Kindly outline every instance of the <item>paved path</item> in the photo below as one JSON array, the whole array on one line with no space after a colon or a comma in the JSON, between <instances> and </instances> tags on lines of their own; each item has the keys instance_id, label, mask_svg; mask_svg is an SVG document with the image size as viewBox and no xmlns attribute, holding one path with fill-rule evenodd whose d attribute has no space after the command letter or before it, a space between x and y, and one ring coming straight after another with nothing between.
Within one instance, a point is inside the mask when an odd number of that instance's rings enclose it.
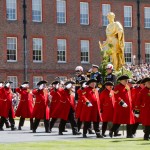
<instances>
[{"instance_id":1,"label":"paved path","mask_svg":"<svg viewBox=\"0 0 150 150\"><path fill-rule=\"evenodd\" d=\"M37 132L38 133L32 133L31 129L30 131L29 128L29 121L26 121L24 126L21 131L11 131L10 129L6 129L4 128L5 131L0 131L0 143L11 143L28 142L46 141L59 140L79 140L83 139L82 136L83 135L72 135L71 129L67 129L68 131L69 132L65 132L64 135L58 135L58 128L54 128L52 132L53 133L47 133L43 132L45 131L43 127L38 127ZM142 130L138 130L136 139L137 138L143 138L143 132ZM87 135L88 137L88 139L95 139L95 135ZM126 135L119 137L120 138L125 138ZM16 121L16 126L18 125L18 121ZM106 135L108 135L108 131L107 130ZM121 134L124 134L122 133L124 132L120 131ZM105 138L110 138L109 136ZM124 133L126 134L126 132ZM82 130L81 131L82 133Z\"/></svg>"}]
</instances>

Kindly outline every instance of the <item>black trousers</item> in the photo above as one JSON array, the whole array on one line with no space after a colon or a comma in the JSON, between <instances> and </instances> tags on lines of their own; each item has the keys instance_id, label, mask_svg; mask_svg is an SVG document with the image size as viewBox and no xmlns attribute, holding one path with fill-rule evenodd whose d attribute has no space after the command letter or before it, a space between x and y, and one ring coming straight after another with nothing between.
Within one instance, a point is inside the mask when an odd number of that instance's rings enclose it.
<instances>
[{"instance_id":1,"label":"black trousers","mask_svg":"<svg viewBox=\"0 0 150 150\"><path fill-rule=\"evenodd\" d=\"M74 112L72 108L71 108L68 116L68 120L70 123L72 128L72 132L75 133L79 132L78 131L77 126L76 120L75 122ZM59 126L59 132L63 132L66 124L68 122L65 120L61 119Z\"/></svg>"},{"instance_id":2,"label":"black trousers","mask_svg":"<svg viewBox=\"0 0 150 150\"><path fill-rule=\"evenodd\" d=\"M132 125L128 124L126 126L127 136L132 136L132 129L133 125L131 124ZM113 125L110 131L115 132L119 129L120 125L121 124L113 124Z\"/></svg>"},{"instance_id":3,"label":"black trousers","mask_svg":"<svg viewBox=\"0 0 150 150\"><path fill-rule=\"evenodd\" d=\"M135 123L133 126L132 130L132 134L136 134L136 130L138 129L139 123Z\"/></svg>"},{"instance_id":4,"label":"black trousers","mask_svg":"<svg viewBox=\"0 0 150 150\"><path fill-rule=\"evenodd\" d=\"M149 138L150 132L150 126L145 126L145 130L143 131L145 131L144 138Z\"/></svg>"},{"instance_id":5,"label":"black trousers","mask_svg":"<svg viewBox=\"0 0 150 150\"><path fill-rule=\"evenodd\" d=\"M10 109L8 117L11 127L12 130L15 126L15 122L12 115L12 111ZM1 117L0 128L3 128L5 122L7 122L7 118L3 117Z\"/></svg>"},{"instance_id":6,"label":"black trousers","mask_svg":"<svg viewBox=\"0 0 150 150\"><path fill-rule=\"evenodd\" d=\"M33 131L37 131L36 130L40 122L40 119L35 118L34 122L33 123ZM49 120L44 119L44 122L45 132L49 132Z\"/></svg>"},{"instance_id":7,"label":"black trousers","mask_svg":"<svg viewBox=\"0 0 150 150\"><path fill-rule=\"evenodd\" d=\"M20 127L24 126L25 118L21 117L20 118L19 123L19 127ZM30 128L32 131L33 127L33 120L34 119L30 118Z\"/></svg>"},{"instance_id":8,"label":"black trousers","mask_svg":"<svg viewBox=\"0 0 150 150\"><path fill-rule=\"evenodd\" d=\"M83 134L87 134L87 132L90 127L91 122L84 122L83 133ZM96 134L100 134L99 123L100 122L93 122L93 124L94 130Z\"/></svg>"}]
</instances>

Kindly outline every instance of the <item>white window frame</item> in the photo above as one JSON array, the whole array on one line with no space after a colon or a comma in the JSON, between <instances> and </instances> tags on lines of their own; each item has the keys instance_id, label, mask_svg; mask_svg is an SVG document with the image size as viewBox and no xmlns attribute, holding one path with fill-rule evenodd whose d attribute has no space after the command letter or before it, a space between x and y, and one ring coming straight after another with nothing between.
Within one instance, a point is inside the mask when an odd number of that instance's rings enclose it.
<instances>
[{"instance_id":1,"label":"white window frame","mask_svg":"<svg viewBox=\"0 0 150 150\"><path fill-rule=\"evenodd\" d=\"M37 84L38 82L43 80L43 76L33 76L33 88L37 88Z\"/></svg>"},{"instance_id":2,"label":"white window frame","mask_svg":"<svg viewBox=\"0 0 150 150\"><path fill-rule=\"evenodd\" d=\"M7 80L13 82L11 85L11 88L14 89L18 87L18 77L16 76L7 76Z\"/></svg>"},{"instance_id":3,"label":"white window frame","mask_svg":"<svg viewBox=\"0 0 150 150\"><path fill-rule=\"evenodd\" d=\"M32 0L32 21L35 22L42 22L42 0ZM39 11L40 13L40 15L37 15L33 14L33 11ZM37 16L41 18L39 19L35 19L34 16Z\"/></svg>"},{"instance_id":4,"label":"white window frame","mask_svg":"<svg viewBox=\"0 0 150 150\"><path fill-rule=\"evenodd\" d=\"M87 2L80 2L80 24L83 25L89 25L89 3ZM87 17L85 18L82 17L82 15L87 15Z\"/></svg>"},{"instance_id":5,"label":"white window frame","mask_svg":"<svg viewBox=\"0 0 150 150\"><path fill-rule=\"evenodd\" d=\"M133 56L132 53L133 49L132 46L132 42L125 42L125 47L124 51L125 61L127 64L132 64L133 60ZM126 57L126 54L128 54L131 53L131 57ZM131 59L131 62L127 60L130 59ZM129 53L130 48L131 50Z\"/></svg>"},{"instance_id":6,"label":"white window frame","mask_svg":"<svg viewBox=\"0 0 150 150\"><path fill-rule=\"evenodd\" d=\"M111 10L111 5L109 4L102 4L102 24L103 26L107 26L109 23L108 18L107 20L107 15Z\"/></svg>"},{"instance_id":7,"label":"white window frame","mask_svg":"<svg viewBox=\"0 0 150 150\"><path fill-rule=\"evenodd\" d=\"M150 63L150 43L145 43L145 61L146 63ZM146 56L149 55L149 57Z\"/></svg>"},{"instance_id":8,"label":"white window frame","mask_svg":"<svg viewBox=\"0 0 150 150\"><path fill-rule=\"evenodd\" d=\"M17 37L7 37L7 62L17 62ZM9 44L11 44L11 47L13 47L12 49L10 49L11 51L15 51L16 53L15 56L16 56L16 60L8 60L8 48L9 46L8 46L8 41L9 39L12 39L13 42L12 43L9 43ZM10 52L9 52L9 55L10 55ZM15 43L13 43L15 41ZM16 49L15 48L16 48Z\"/></svg>"},{"instance_id":9,"label":"white window frame","mask_svg":"<svg viewBox=\"0 0 150 150\"><path fill-rule=\"evenodd\" d=\"M66 39L57 39L57 62L60 63L66 63L66 58L67 60L66 55L67 47L67 43ZM63 52L64 50L65 54L64 56L62 55L63 56L59 55L58 56L58 52L61 51ZM59 56L64 57L65 57L65 60L58 60L58 57L61 57ZM63 48L64 47L64 49L60 49ZM59 43L60 42L62 43ZM64 45L63 46L63 44L64 44Z\"/></svg>"},{"instance_id":10,"label":"white window frame","mask_svg":"<svg viewBox=\"0 0 150 150\"><path fill-rule=\"evenodd\" d=\"M8 20L12 21L17 20L17 0L6 0L6 16L7 20ZM13 14L15 14L15 18L10 17L12 18L8 18L9 15L7 14L10 14L8 11L8 9L12 9L16 10L15 11L15 13L12 13L12 10L11 11L11 17L12 15ZM9 11L10 11L11 10L9 10Z\"/></svg>"},{"instance_id":11,"label":"white window frame","mask_svg":"<svg viewBox=\"0 0 150 150\"><path fill-rule=\"evenodd\" d=\"M89 63L90 61L89 53L90 49L90 41L88 40L81 40L80 43L81 53L81 63ZM88 54L88 56L82 56L82 52L87 52ZM87 57L88 59L88 61L85 60ZM82 61L83 58L85 59L83 60Z\"/></svg>"},{"instance_id":12,"label":"white window frame","mask_svg":"<svg viewBox=\"0 0 150 150\"><path fill-rule=\"evenodd\" d=\"M66 22L66 0L56 0L56 9L57 13L56 11L57 19L57 23L60 24L65 24ZM60 13L64 13L64 16L62 17L61 18L58 14Z\"/></svg>"},{"instance_id":13,"label":"white window frame","mask_svg":"<svg viewBox=\"0 0 150 150\"><path fill-rule=\"evenodd\" d=\"M150 7L144 7L144 27L146 28L150 28ZM148 19L148 22L146 22L146 19ZM149 12L146 12L147 11Z\"/></svg>"},{"instance_id":14,"label":"white window frame","mask_svg":"<svg viewBox=\"0 0 150 150\"><path fill-rule=\"evenodd\" d=\"M43 62L43 39L42 38L34 38L32 39L32 43L33 43L33 58L35 57L38 57L38 58L41 57L41 60L35 60L33 59L33 61L34 63L40 63ZM34 51L41 51L41 56L39 55L37 56L37 55L34 55ZM34 40L38 40L36 42ZM41 47L41 50L40 47ZM34 44L34 43L36 43ZM36 44L36 45L35 44ZM35 48L36 47L36 48Z\"/></svg>"},{"instance_id":15,"label":"white window frame","mask_svg":"<svg viewBox=\"0 0 150 150\"><path fill-rule=\"evenodd\" d=\"M132 6L124 6L124 27L132 27ZM127 20L125 19L126 18L130 20ZM130 19L129 18L130 18Z\"/></svg>"}]
</instances>

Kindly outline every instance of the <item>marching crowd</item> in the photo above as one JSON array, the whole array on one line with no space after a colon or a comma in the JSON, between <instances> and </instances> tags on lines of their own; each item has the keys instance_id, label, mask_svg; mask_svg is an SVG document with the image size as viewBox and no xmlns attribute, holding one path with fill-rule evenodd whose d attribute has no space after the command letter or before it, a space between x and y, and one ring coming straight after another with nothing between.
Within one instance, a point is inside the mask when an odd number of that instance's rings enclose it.
<instances>
[{"instance_id":1,"label":"marching crowd","mask_svg":"<svg viewBox=\"0 0 150 150\"><path fill-rule=\"evenodd\" d=\"M63 135L63 132L65 132L65 126L68 121L71 125L73 135L79 135L81 134L80 130L83 123L83 138L87 138L87 133L92 134L96 134L96 138L102 138L107 137L105 133L107 129L108 122L112 122L112 126L109 132L109 136L112 138L114 136L120 136L119 132L119 128L121 124L126 124L127 138L132 138L136 135L136 131L140 123L144 126L144 140L149 140L150 130L150 87L149 66L145 64L141 69L135 66L126 66L128 69L133 71L133 75L137 77L137 81L128 77L128 75L122 75L117 78L113 73L113 65L109 64L106 67L107 74L104 80L99 70L99 66L93 64L91 72L85 76L83 73L83 67L78 65L75 69L76 77L75 81L71 80L66 81L63 85L59 78L51 83L51 86L47 86L47 81L43 80L37 83L38 88L31 90L29 88L29 82L25 81L21 86L15 89L16 93L13 95L11 88L11 82L0 82L0 131L4 131L4 124L8 127L10 126L11 130L16 130L14 117L20 117L18 128L18 130L22 130L23 125L26 118L30 118L30 128L35 134L41 120L45 120L44 121L45 132L48 133L52 132L52 129L57 120L60 119L58 130L59 130L59 135ZM19 102L17 107L15 109L16 100L19 95ZM102 121L102 131L101 133L99 125ZM145 74L144 76L140 76L143 71ZM94 129L94 133L92 129Z\"/></svg>"}]
</instances>

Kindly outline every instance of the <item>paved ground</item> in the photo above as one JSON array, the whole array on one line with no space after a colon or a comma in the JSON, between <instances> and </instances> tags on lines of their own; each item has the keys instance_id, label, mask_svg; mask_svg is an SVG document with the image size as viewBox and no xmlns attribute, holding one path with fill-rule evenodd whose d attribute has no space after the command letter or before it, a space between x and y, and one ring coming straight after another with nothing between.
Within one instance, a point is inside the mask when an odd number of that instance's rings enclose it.
<instances>
[{"instance_id":1,"label":"paved ground","mask_svg":"<svg viewBox=\"0 0 150 150\"><path fill-rule=\"evenodd\" d=\"M45 131L43 127L38 127L37 132L38 133L32 133L31 129L30 131L29 128L29 121L26 121L24 126L21 131L11 131L10 129L6 129L4 128L5 131L0 131L0 143L7 143L30 142L46 141L59 140L80 140L82 139L82 135L76 135L78 136L72 135L71 129L67 129L68 131L69 132L65 132L64 135L58 135L58 129L56 128L53 129L52 133L47 133L43 132ZM137 138L143 138L143 132L142 130L138 130L136 137ZM95 139L95 135L87 135L88 137L88 139ZM125 135L123 135L120 137L118 138L124 138L126 137L126 132L124 132ZM16 126L18 126L18 121L16 121ZM120 131L121 134L123 134L123 132L124 131ZM107 130L106 135L108 135L108 131ZM105 137L108 138L109 138L109 136ZM82 130L81 131L82 133Z\"/></svg>"}]
</instances>

